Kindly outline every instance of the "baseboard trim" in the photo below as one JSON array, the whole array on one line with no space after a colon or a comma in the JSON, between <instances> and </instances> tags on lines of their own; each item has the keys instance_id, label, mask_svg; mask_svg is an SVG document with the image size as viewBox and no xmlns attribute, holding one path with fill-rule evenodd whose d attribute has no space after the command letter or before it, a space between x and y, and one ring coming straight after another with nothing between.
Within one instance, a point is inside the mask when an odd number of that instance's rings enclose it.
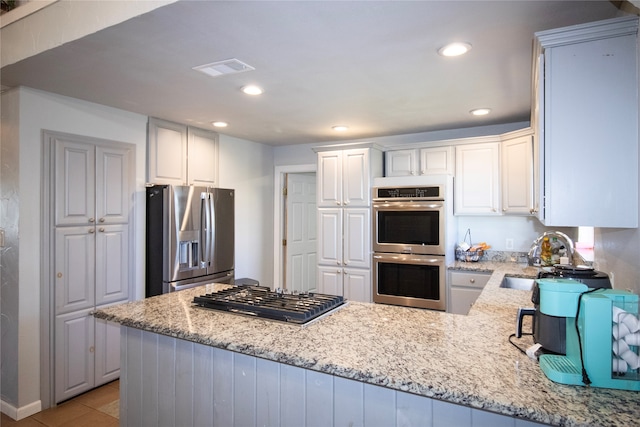
<instances>
[{"instance_id":1,"label":"baseboard trim","mask_svg":"<svg viewBox=\"0 0 640 427\"><path fill-rule=\"evenodd\" d=\"M40 400L31 403L25 406L18 408L2 400L0 403L0 411L6 415L14 420L18 421L28 417L41 411L42 409L42 405Z\"/></svg>"}]
</instances>

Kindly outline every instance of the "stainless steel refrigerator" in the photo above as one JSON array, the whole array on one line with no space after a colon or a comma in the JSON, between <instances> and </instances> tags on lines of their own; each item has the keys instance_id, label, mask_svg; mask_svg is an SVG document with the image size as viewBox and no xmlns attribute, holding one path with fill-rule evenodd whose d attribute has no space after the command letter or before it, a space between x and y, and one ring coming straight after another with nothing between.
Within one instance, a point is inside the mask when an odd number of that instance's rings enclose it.
<instances>
[{"instance_id":1,"label":"stainless steel refrigerator","mask_svg":"<svg viewBox=\"0 0 640 427\"><path fill-rule=\"evenodd\" d=\"M209 283L234 283L234 190L193 186L154 185L146 188L146 296L148 297Z\"/></svg>"}]
</instances>

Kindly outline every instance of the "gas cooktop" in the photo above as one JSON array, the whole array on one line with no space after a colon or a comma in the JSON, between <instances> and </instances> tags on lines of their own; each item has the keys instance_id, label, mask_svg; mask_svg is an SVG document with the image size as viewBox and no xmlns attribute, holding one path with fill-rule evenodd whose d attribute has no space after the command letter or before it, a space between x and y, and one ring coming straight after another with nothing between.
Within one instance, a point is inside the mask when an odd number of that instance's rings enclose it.
<instances>
[{"instance_id":1,"label":"gas cooktop","mask_svg":"<svg viewBox=\"0 0 640 427\"><path fill-rule=\"evenodd\" d=\"M295 324L304 325L340 307L346 303L342 296L313 293L303 293L291 294L278 291L273 291L269 288L262 286L242 285L229 288L223 290L194 297L193 304L199 307L280 321Z\"/></svg>"}]
</instances>

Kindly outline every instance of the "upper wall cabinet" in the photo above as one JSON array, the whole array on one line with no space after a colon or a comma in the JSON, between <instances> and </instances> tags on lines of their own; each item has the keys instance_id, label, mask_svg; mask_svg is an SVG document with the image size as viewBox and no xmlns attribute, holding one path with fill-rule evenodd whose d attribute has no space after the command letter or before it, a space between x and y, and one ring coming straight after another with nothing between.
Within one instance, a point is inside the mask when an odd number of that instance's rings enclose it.
<instances>
[{"instance_id":1,"label":"upper wall cabinet","mask_svg":"<svg viewBox=\"0 0 640 427\"><path fill-rule=\"evenodd\" d=\"M148 128L148 182L157 184L218 186L218 135L214 132L187 126L150 117Z\"/></svg>"},{"instance_id":2,"label":"upper wall cabinet","mask_svg":"<svg viewBox=\"0 0 640 427\"><path fill-rule=\"evenodd\" d=\"M529 129L524 132L513 132L502 136L501 149L501 178L502 200L502 213L506 215L534 215L537 210L534 199L533 147L531 130Z\"/></svg>"},{"instance_id":3,"label":"upper wall cabinet","mask_svg":"<svg viewBox=\"0 0 640 427\"><path fill-rule=\"evenodd\" d=\"M333 207L337 206L350 207L368 207L370 203L372 178L381 175L382 155L379 150L372 148L355 148L342 150L318 151L318 192L317 201L318 207Z\"/></svg>"},{"instance_id":4,"label":"upper wall cabinet","mask_svg":"<svg viewBox=\"0 0 640 427\"><path fill-rule=\"evenodd\" d=\"M389 150L385 154L385 176L391 177L396 176L410 176L440 174L453 174L454 163L453 162L453 146L443 146L439 147L415 149Z\"/></svg>"},{"instance_id":5,"label":"upper wall cabinet","mask_svg":"<svg viewBox=\"0 0 640 427\"><path fill-rule=\"evenodd\" d=\"M638 227L638 16L632 16L537 33L534 57L534 73L532 123L536 130L536 141L540 171L540 220L549 226Z\"/></svg>"},{"instance_id":6,"label":"upper wall cabinet","mask_svg":"<svg viewBox=\"0 0 640 427\"><path fill-rule=\"evenodd\" d=\"M454 194L454 214L459 215L500 215L500 142L488 142L486 143L459 145L455 147L455 171Z\"/></svg>"}]
</instances>

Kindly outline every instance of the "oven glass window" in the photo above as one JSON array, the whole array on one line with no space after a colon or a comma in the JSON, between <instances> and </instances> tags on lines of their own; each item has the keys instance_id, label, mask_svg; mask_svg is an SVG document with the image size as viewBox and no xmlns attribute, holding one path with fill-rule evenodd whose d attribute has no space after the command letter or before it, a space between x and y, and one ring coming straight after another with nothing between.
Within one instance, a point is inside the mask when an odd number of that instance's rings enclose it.
<instances>
[{"instance_id":1,"label":"oven glass window","mask_svg":"<svg viewBox=\"0 0 640 427\"><path fill-rule=\"evenodd\" d=\"M440 245L439 236L440 213L437 211L378 211L378 217L377 242L391 244L414 244L436 246Z\"/></svg>"},{"instance_id":2,"label":"oven glass window","mask_svg":"<svg viewBox=\"0 0 640 427\"><path fill-rule=\"evenodd\" d=\"M378 264L378 294L434 300L440 300L439 287L439 266L427 265L385 263L382 262Z\"/></svg>"}]
</instances>

